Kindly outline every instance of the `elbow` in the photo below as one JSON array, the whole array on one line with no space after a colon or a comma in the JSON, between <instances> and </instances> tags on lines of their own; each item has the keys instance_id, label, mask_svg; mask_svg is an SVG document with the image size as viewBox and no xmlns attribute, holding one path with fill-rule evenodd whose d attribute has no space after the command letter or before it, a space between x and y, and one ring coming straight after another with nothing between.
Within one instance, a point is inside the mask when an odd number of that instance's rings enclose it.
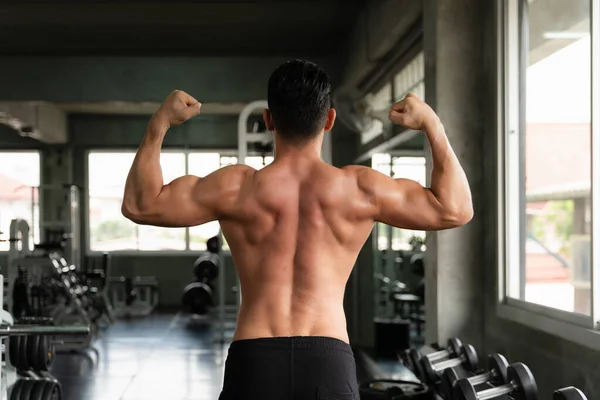
<instances>
[{"instance_id":1,"label":"elbow","mask_svg":"<svg viewBox=\"0 0 600 400\"><path fill-rule=\"evenodd\" d=\"M134 208L129 205L124 201L123 202L121 208L121 212L124 217L134 222L136 222L136 215L138 214Z\"/></svg>"},{"instance_id":2,"label":"elbow","mask_svg":"<svg viewBox=\"0 0 600 400\"><path fill-rule=\"evenodd\" d=\"M134 206L124 201L123 202L121 208L121 212L124 217L133 222L139 224L143 224L145 219L144 217L145 213L137 207Z\"/></svg>"},{"instance_id":3,"label":"elbow","mask_svg":"<svg viewBox=\"0 0 600 400\"><path fill-rule=\"evenodd\" d=\"M454 228L466 225L468 223L471 221L474 215L473 207L471 202L468 203L459 207L455 207L447 211L445 218L449 228Z\"/></svg>"}]
</instances>

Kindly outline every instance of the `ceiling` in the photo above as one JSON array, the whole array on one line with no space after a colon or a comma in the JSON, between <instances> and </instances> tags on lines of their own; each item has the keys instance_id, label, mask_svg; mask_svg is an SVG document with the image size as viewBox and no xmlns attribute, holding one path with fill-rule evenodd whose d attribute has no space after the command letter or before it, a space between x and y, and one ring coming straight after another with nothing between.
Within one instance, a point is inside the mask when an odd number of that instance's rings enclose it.
<instances>
[{"instance_id":1,"label":"ceiling","mask_svg":"<svg viewBox=\"0 0 600 400\"><path fill-rule=\"evenodd\" d=\"M345 44L357 17L366 1L322 0L246 0L144 1L140 0L104 1L59 0L38 1L0 1L0 54L23 55L33 54L40 55L174 55L229 56L319 56L336 55Z\"/></svg>"}]
</instances>

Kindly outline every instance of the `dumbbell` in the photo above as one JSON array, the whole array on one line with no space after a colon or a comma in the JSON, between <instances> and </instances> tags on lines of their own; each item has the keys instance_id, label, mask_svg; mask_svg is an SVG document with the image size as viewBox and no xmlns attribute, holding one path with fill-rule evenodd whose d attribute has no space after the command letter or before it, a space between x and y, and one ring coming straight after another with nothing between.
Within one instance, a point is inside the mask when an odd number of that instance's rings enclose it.
<instances>
[{"instance_id":1,"label":"dumbbell","mask_svg":"<svg viewBox=\"0 0 600 400\"><path fill-rule=\"evenodd\" d=\"M448 368L459 366L461 366L468 371L473 372L477 371L478 367L478 357L475 348L471 345L467 344L462 347L460 351L460 355L458 357L444 360L434 364L429 358L425 357L421 358L420 363L423 375L420 378L426 383L434 385L439 381L439 374Z\"/></svg>"},{"instance_id":2,"label":"dumbbell","mask_svg":"<svg viewBox=\"0 0 600 400\"><path fill-rule=\"evenodd\" d=\"M488 372L472 376L467 378L470 383L475 386L488 382L494 386L498 386L507 383L507 373L508 363L505 357L500 354L493 354L488 357ZM449 368L443 371L441 378L441 391L444 393L446 400L450 400L453 398L453 394L452 390L455 382L459 380L458 374L453 368Z\"/></svg>"},{"instance_id":3,"label":"dumbbell","mask_svg":"<svg viewBox=\"0 0 600 400\"><path fill-rule=\"evenodd\" d=\"M442 350L423 355L421 355L416 349L411 349L407 351L405 365L415 373L419 377L423 376L419 361L422 357L426 357L431 361L435 361L448 358L458 357L463 346L462 342L457 338L450 338L447 342L446 348Z\"/></svg>"},{"instance_id":4,"label":"dumbbell","mask_svg":"<svg viewBox=\"0 0 600 400\"><path fill-rule=\"evenodd\" d=\"M473 384L467 379L463 378L456 381L453 391L453 400L484 400L493 399L505 395L509 395L515 400L537 400L537 388L534 377L528 367L522 363L517 363L510 365L507 369L507 377L508 383L477 392Z\"/></svg>"},{"instance_id":5,"label":"dumbbell","mask_svg":"<svg viewBox=\"0 0 600 400\"><path fill-rule=\"evenodd\" d=\"M587 398L578 388L572 387L567 387L554 391L553 396L553 400L587 400Z\"/></svg>"}]
</instances>

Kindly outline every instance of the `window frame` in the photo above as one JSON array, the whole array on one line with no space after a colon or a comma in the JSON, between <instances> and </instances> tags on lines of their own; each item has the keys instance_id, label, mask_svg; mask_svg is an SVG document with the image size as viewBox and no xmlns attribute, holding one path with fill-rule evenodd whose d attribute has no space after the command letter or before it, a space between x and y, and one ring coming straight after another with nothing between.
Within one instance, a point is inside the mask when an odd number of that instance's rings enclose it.
<instances>
[{"instance_id":1,"label":"window frame","mask_svg":"<svg viewBox=\"0 0 600 400\"><path fill-rule=\"evenodd\" d=\"M0 150L0 153L37 153L39 158L39 184L40 186L44 185L43 167L44 163L44 153L41 148L33 147L5 147ZM38 230L41 225L41 223L44 219L44 211L42 206L43 202L43 191L38 191L38 219L37 224ZM8 254L9 250L0 250L0 255L4 255ZM30 233L33 237L35 226L30 226ZM4 239L6 239L10 232L4 232Z\"/></svg>"},{"instance_id":2,"label":"window frame","mask_svg":"<svg viewBox=\"0 0 600 400\"><path fill-rule=\"evenodd\" d=\"M498 205L497 209L498 225L498 255L497 316L539 330L596 350L600 350L600 252L593 251L600 248L600 184L595 184L600 174L600 74L592 71L600 71L600 4L590 0L591 78L591 202L592 206L591 237L591 316L564 311L514 298L508 296L509 280L516 278L509 275L510 263L518 262L523 267L522 246L519 238L510 237L507 232L521 231L520 213L510 212L522 208L524 188L510 188L507 182L513 182L522 166L512 167L507 158L508 152L521 145L522 120L523 108L520 103L523 89L519 65L523 60L523 51L520 31L524 26L523 16L527 2L523 0L498 0L496 4L497 20L497 103L498 120L497 143L498 148L497 173Z\"/></svg>"}]
</instances>

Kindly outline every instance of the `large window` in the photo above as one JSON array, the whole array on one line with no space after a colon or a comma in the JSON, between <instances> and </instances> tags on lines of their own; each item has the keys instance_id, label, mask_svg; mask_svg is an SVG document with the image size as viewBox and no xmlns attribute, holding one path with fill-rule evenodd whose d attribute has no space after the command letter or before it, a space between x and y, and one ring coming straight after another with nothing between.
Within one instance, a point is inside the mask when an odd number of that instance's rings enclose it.
<instances>
[{"instance_id":1,"label":"large window","mask_svg":"<svg viewBox=\"0 0 600 400\"><path fill-rule=\"evenodd\" d=\"M426 175L425 158L422 156L395 156L385 153L374 154L372 161L372 168L395 179L400 178L407 178L418 182L422 185L426 185ZM391 250L411 250L412 246L410 242L412 238L416 237L424 239L425 231L415 231L391 227L381 223L376 223L375 228L378 250L387 250L390 246L391 241Z\"/></svg>"},{"instance_id":2,"label":"large window","mask_svg":"<svg viewBox=\"0 0 600 400\"><path fill-rule=\"evenodd\" d=\"M2 167L0 171L0 232L4 232L0 238L8 240L10 224L12 219L19 218L27 220L32 230L32 239L39 240L39 205L37 188L40 184L40 154L36 151L16 151L14 152L0 152L0 163ZM9 242L0 242L0 251L5 251L9 249Z\"/></svg>"},{"instance_id":3,"label":"large window","mask_svg":"<svg viewBox=\"0 0 600 400\"><path fill-rule=\"evenodd\" d=\"M206 239L219 234L219 225L217 221L189 228L163 228L139 225L133 223L122 216L121 206L126 176L135 156L135 152L108 152L94 151L89 154L88 161L89 211L89 247L91 251L153 251L206 250ZM161 164L164 182L167 183L185 174L190 174L203 177L224 166L237 163L237 157L205 152L162 151ZM271 157L248 156L245 163L257 169L273 161ZM223 247L227 249L226 242Z\"/></svg>"},{"instance_id":4,"label":"large window","mask_svg":"<svg viewBox=\"0 0 600 400\"><path fill-rule=\"evenodd\" d=\"M504 214L503 235L506 251L504 296L507 303L561 318L573 319L566 314L580 315L577 320L590 327L593 307L592 267L593 263L592 222L593 211L600 212L593 195L592 165L594 158L593 126L599 123L592 115L600 104L592 105L593 81L597 87L598 65L592 70L592 53L597 51L597 41L593 50L591 35L590 0L547 4L548 0L509 0L502 12L504 63L502 85L504 94L505 128L503 139L504 157L500 160L505 179L501 183L504 199L500 214Z\"/></svg>"}]
</instances>

